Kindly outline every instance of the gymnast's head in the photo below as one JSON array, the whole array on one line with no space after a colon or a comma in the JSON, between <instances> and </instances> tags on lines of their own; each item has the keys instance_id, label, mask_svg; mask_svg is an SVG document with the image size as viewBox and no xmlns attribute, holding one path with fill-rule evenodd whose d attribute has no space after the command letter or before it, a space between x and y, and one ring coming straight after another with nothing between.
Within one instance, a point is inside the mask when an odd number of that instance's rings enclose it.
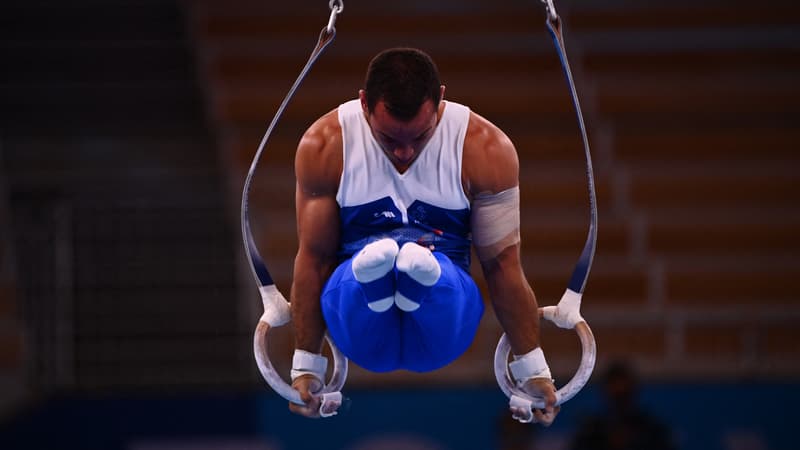
<instances>
[{"instance_id":1,"label":"gymnast's head","mask_svg":"<svg viewBox=\"0 0 800 450\"><path fill-rule=\"evenodd\" d=\"M378 105L382 103L388 113L399 120L408 122L415 117L425 103L430 100L435 111L442 99L443 91L437 66L429 55L419 49L411 48L391 48L381 52L373 58L368 67L364 85L362 102L369 114L374 114Z\"/></svg>"},{"instance_id":2,"label":"gymnast's head","mask_svg":"<svg viewBox=\"0 0 800 450\"><path fill-rule=\"evenodd\" d=\"M430 138L438 122L440 105L444 92L436 65L430 57L421 50L410 48L392 48L379 53L369 64L365 81L365 88L359 91L359 97L364 114L377 141L396 166L402 170L413 161Z\"/></svg>"}]
</instances>

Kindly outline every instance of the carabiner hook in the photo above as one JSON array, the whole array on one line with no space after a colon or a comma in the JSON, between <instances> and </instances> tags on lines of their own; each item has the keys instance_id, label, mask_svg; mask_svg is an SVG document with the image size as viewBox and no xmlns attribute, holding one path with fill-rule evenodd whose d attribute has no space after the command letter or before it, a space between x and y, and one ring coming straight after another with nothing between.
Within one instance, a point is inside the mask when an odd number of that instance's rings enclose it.
<instances>
[{"instance_id":1,"label":"carabiner hook","mask_svg":"<svg viewBox=\"0 0 800 450\"><path fill-rule=\"evenodd\" d=\"M337 16L343 11L344 7L343 0L329 0L329 7L331 10L331 14L326 29L329 34L333 33L335 31L335 27L334 27Z\"/></svg>"},{"instance_id":2,"label":"carabiner hook","mask_svg":"<svg viewBox=\"0 0 800 450\"><path fill-rule=\"evenodd\" d=\"M558 14L557 14L553 0L541 0L542 3L545 4L546 10L548 14L549 18L552 22L556 22L558 19Z\"/></svg>"},{"instance_id":3,"label":"carabiner hook","mask_svg":"<svg viewBox=\"0 0 800 450\"><path fill-rule=\"evenodd\" d=\"M343 0L330 0L329 5L329 7L332 11L335 7L336 9L337 14L342 12L343 11L344 5Z\"/></svg>"}]
</instances>

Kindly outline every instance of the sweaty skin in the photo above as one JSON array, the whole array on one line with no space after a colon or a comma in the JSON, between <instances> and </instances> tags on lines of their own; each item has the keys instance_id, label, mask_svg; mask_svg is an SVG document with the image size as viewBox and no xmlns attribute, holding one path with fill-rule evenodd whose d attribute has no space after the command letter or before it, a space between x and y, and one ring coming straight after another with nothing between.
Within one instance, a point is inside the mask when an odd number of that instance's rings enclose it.
<instances>
[{"instance_id":1,"label":"sweaty skin","mask_svg":"<svg viewBox=\"0 0 800 450\"><path fill-rule=\"evenodd\" d=\"M298 146L295 163L296 179L296 212L299 247L294 266L294 277L291 294L291 309L297 348L315 353L321 353L325 325L319 300L325 283L337 266L337 252L339 245L339 211L336 196L343 168L341 128L338 119L337 110L333 110L320 118L306 131ZM504 248L496 257L481 262L495 314L509 339L513 353L520 356L540 346L538 306L534 294L525 277L520 263L520 243ZM519 167L516 150L512 142L501 130L484 118L471 112L464 144L462 168L462 186L470 200L480 193L496 193L517 186ZM430 99L423 104L416 116L407 122L397 120L388 113L380 100L371 114L367 109L364 91L360 91L359 96L365 116L377 141L398 172L403 173L412 165L429 140L447 104L443 100L436 109ZM553 422L559 408L555 406L555 388L550 380L536 379L527 381L523 387L530 394L544 398L547 405L544 411L534 411L535 419L546 426ZM301 376L293 382L307 406L290 404L290 410L306 417L318 417L319 398L313 394L322 387L312 376Z\"/></svg>"}]
</instances>

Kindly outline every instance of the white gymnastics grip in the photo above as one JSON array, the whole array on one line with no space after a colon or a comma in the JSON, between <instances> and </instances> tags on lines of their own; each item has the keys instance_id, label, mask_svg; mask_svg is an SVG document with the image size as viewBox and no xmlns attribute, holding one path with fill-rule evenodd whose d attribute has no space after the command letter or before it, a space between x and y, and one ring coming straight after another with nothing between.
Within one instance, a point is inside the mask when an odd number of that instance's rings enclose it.
<instances>
[{"instance_id":1,"label":"white gymnastics grip","mask_svg":"<svg viewBox=\"0 0 800 450\"><path fill-rule=\"evenodd\" d=\"M276 371L270 360L268 352L268 337L270 329L290 322L289 305L274 285L261 287L260 291L264 300L265 312L257 326L254 335L254 354L260 373L269 386L285 399L300 406L306 404L301 400L299 392L292 388ZM342 399L340 392L347 378L348 360L326 334L326 339L332 351L334 365L330 380L325 384L321 392L322 402L320 409L320 416L327 417L336 414L336 409L341 405Z\"/></svg>"},{"instance_id":2,"label":"white gymnastics grip","mask_svg":"<svg viewBox=\"0 0 800 450\"><path fill-rule=\"evenodd\" d=\"M556 405L561 405L575 396L587 383L595 366L596 356L596 344L591 330L586 321L577 314L580 319L570 327L575 329L580 339L582 348L582 355L580 364L576 373L568 383L556 392ZM494 367L496 379L501 389L511 401L511 406L542 409L545 407L544 400L534 397L517 387L509 372L508 362L511 350L507 336L504 333L501 337L495 352ZM547 307L539 309L539 314L546 319L551 320L569 317L576 318L575 313L559 314L559 309L562 305L561 301L557 307ZM574 305L577 296L577 305L580 305L580 295L568 290L570 299L566 301L568 305ZM552 310L553 314L545 313L545 308L557 308ZM560 312L571 311L567 308Z\"/></svg>"}]
</instances>

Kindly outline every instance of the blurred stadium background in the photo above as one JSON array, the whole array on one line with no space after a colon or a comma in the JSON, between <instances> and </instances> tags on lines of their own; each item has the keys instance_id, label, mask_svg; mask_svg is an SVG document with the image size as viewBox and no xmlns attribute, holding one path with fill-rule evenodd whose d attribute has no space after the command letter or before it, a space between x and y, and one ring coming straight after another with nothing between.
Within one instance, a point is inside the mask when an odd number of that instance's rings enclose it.
<instances>
[{"instance_id":1,"label":"blurred stadium background","mask_svg":"<svg viewBox=\"0 0 800 450\"><path fill-rule=\"evenodd\" d=\"M328 17L327 0L263 1L37 0L0 3L0 448L175 449L568 449L585 420L605 407L601 379L612 362L628 362L640 377L639 403L669 430L676 448L734 450L790 449L800 400L800 298L790 284L800 278L798 184L800 127L800 7L795 2L559 0L568 49L589 128L598 187L600 222L597 256L582 308L597 337L599 358L593 384L566 406L555 425L547 430L510 423L490 363L501 330L489 309L473 345L459 361L435 373L372 375L352 365L346 392L353 405L333 420L311 421L294 417L261 380L252 357L252 331L262 309L241 250L238 217L242 180L270 118L299 71ZM385 47L404 45L423 48L438 62L450 99L465 103L506 130L520 153L525 268L542 306L558 301L585 238L588 210L580 138L557 58L545 29L542 6L535 0L452 0L389 2L347 0L337 23L338 37L299 91L267 149L252 192L256 238L281 288L288 294L295 248L292 154L302 131L317 117L356 95L369 59ZM544 348L558 380L564 382L576 368L580 346L574 334L543 325ZM289 329L279 332L273 350L287 374L293 340Z\"/></svg>"}]
</instances>

